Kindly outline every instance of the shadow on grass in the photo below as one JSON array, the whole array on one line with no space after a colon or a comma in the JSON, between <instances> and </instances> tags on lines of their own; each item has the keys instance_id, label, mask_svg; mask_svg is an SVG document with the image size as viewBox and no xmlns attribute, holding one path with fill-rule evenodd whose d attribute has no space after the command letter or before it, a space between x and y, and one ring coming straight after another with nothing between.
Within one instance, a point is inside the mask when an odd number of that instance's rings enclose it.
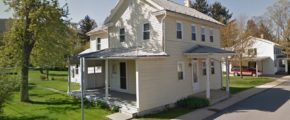
<instances>
[{"instance_id":1,"label":"shadow on grass","mask_svg":"<svg viewBox=\"0 0 290 120\"><path fill-rule=\"evenodd\" d=\"M51 99L44 101L34 101L32 99L29 103L33 104L44 105L74 105L78 104L78 102L72 101L71 100L57 99L53 98L55 99Z\"/></svg>"},{"instance_id":2,"label":"shadow on grass","mask_svg":"<svg viewBox=\"0 0 290 120\"><path fill-rule=\"evenodd\" d=\"M8 116L10 117L6 116L0 116L0 119L3 120L52 120L50 119L46 116L26 116L18 117L14 117Z\"/></svg>"},{"instance_id":3,"label":"shadow on grass","mask_svg":"<svg viewBox=\"0 0 290 120\"><path fill-rule=\"evenodd\" d=\"M53 73L48 75L51 77L57 76L60 77L66 77L68 75L66 74L55 74Z\"/></svg>"}]
</instances>

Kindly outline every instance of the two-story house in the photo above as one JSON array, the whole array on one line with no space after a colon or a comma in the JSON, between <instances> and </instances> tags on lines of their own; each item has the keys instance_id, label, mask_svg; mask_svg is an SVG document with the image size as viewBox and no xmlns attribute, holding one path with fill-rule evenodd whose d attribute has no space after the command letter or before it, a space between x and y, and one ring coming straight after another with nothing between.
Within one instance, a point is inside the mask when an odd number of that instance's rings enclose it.
<instances>
[{"instance_id":1,"label":"two-story house","mask_svg":"<svg viewBox=\"0 0 290 120\"><path fill-rule=\"evenodd\" d=\"M97 38L108 38L108 48L101 50L80 55L80 71L84 87L88 95L95 96L95 99L103 99L108 102L120 105L122 111L133 114L137 113L138 115L147 114L153 111L175 103L179 100L200 92L205 92L208 99L211 97L211 90L222 88L222 74L221 63L222 59L234 54L233 52L220 49L220 30L223 26L223 24L208 16L194 9L190 8L190 0L185 0L186 5L181 5L168 0L119 0L117 4L105 21L103 28L98 28L88 33L93 40Z\"/></svg>"},{"instance_id":2,"label":"two-story house","mask_svg":"<svg viewBox=\"0 0 290 120\"><path fill-rule=\"evenodd\" d=\"M249 46L244 49L246 49L245 51L243 60L242 65L245 68L252 68L257 70L260 74L265 75L272 75L284 73L288 73L288 60L282 51L282 47L280 45L269 40L263 39L263 35L261 35L261 38L253 37L249 37L248 40L250 42ZM230 65L230 68L240 66L240 62L236 61L232 61ZM223 71L226 71L224 65L223 67Z\"/></svg>"}]
</instances>

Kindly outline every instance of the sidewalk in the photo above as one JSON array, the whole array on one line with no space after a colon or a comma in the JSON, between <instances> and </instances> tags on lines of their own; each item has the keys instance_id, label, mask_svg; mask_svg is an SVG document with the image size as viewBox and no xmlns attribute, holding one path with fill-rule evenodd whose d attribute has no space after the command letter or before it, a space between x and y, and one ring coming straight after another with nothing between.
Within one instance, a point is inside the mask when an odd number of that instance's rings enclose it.
<instances>
[{"instance_id":1,"label":"sidewalk","mask_svg":"<svg viewBox=\"0 0 290 120\"><path fill-rule=\"evenodd\" d=\"M211 116L222 110L235 104L252 96L262 92L270 88L272 88L279 85L288 80L290 80L290 76L285 76L281 78L278 78L274 81L273 82L262 85L256 87L239 93L232 96L224 101L208 107L194 111L190 113L180 116L177 118L176 118L172 120L201 120Z\"/></svg>"}]
</instances>

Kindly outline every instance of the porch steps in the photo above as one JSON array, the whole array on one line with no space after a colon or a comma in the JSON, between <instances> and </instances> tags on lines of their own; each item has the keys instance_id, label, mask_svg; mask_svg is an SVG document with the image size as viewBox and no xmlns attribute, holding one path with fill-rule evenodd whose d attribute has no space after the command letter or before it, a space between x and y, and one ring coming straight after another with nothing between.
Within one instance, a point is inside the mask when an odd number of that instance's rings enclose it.
<instances>
[{"instance_id":1,"label":"porch steps","mask_svg":"<svg viewBox=\"0 0 290 120\"><path fill-rule=\"evenodd\" d=\"M116 113L106 116L109 120L129 120L133 118L133 117L127 114L121 113Z\"/></svg>"}]
</instances>

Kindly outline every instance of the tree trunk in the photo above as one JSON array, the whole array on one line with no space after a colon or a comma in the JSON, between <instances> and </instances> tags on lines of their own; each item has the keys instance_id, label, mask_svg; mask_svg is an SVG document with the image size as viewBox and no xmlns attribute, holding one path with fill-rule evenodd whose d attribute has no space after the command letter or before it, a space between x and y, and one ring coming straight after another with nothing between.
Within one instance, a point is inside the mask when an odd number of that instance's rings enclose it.
<instances>
[{"instance_id":1,"label":"tree trunk","mask_svg":"<svg viewBox=\"0 0 290 120\"><path fill-rule=\"evenodd\" d=\"M49 80L49 69L47 67L46 72L46 79Z\"/></svg>"},{"instance_id":2,"label":"tree trunk","mask_svg":"<svg viewBox=\"0 0 290 120\"><path fill-rule=\"evenodd\" d=\"M242 80L243 78L243 73L242 75L243 68L242 67L243 63L242 65L243 60L242 62L242 56L240 56L240 76Z\"/></svg>"},{"instance_id":3,"label":"tree trunk","mask_svg":"<svg viewBox=\"0 0 290 120\"><path fill-rule=\"evenodd\" d=\"M44 74L42 66L39 70L41 74Z\"/></svg>"},{"instance_id":4,"label":"tree trunk","mask_svg":"<svg viewBox=\"0 0 290 120\"><path fill-rule=\"evenodd\" d=\"M29 62L31 50L30 49L28 46L30 46L26 43L24 43L22 54L22 58L21 71L21 79L22 79L20 91L21 95L21 102L29 102L29 86L28 82L29 70Z\"/></svg>"}]
</instances>

